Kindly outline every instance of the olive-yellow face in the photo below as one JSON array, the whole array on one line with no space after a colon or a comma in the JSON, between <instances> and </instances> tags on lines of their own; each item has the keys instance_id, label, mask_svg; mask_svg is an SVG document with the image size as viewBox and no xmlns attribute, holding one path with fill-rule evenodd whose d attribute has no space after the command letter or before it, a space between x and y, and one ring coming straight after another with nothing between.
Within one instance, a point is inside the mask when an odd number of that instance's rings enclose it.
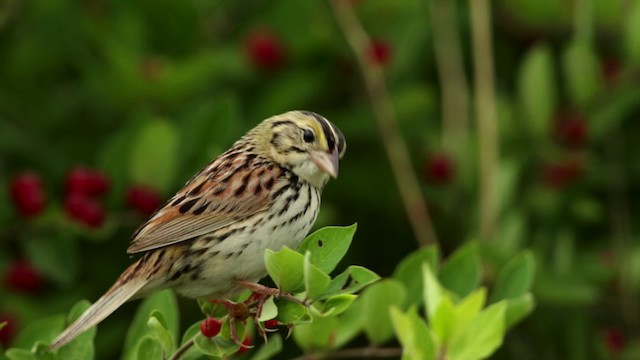
<instances>
[{"instance_id":1,"label":"olive-yellow face","mask_svg":"<svg viewBox=\"0 0 640 360\"><path fill-rule=\"evenodd\" d=\"M260 125L266 144L267 152L274 161L283 166L289 168L300 177L319 187L323 186L330 177L337 177L339 170L339 160L345 154L346 144L344 136L336 126L320 115L311 112L301 111L292 111L270 118Z\"/></svg>"}]
</instances>

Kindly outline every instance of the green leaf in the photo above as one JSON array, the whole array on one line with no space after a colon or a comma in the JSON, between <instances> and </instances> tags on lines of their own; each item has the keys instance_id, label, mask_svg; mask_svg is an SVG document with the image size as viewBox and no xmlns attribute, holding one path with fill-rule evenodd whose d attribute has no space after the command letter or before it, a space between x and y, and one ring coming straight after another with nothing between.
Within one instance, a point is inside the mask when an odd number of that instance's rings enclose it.
<instances>
[{"instance_id":1,"label":"green leaf","mask_svg":"<svg viewBox=\"0 0 640 360\"><path fill-rule=\"evenodd\" d=\"M505 332L505 322L506 302L502 301L490 306L477 315L462 332L452 339L449 354L451 360L471 360L484 359L493 353L502 343Z\"/></svg>"},{"instance_id":2,"label":"green leaf","mask_svg":"<svg viewBox=\"0 0 640 360\"><path fill-rule=\"evenodd\" d=\"M260 347L251 358L253 360L267 360L277 355L279 355L282 350L283 346L282 338L278 333L269 337L267 343Z\"/></svg>"},{"instance_id":3,"label":"green leaf","mask_svg":"<svg viewBox=\"0 0 640 360\"><path fill-rule=\"evenodd\" d=\"M265 265L270 276L278 288L285 292L299 292L304 285L303 265L304 259L303 255L284 246L280 251L276 252L269 249L265 250L264 257L265 261Z\"/></svg>"},{"instance_id":4,"label":"green leaf","mask_svg":"<svg viewBox=\"0 0 640 360\"><path fill-rule=\"evenodd\" d=\"M278 314L278 308L275 304L274 297L269 297L263 304L261 314L260 312L260 317L257 319L260 321L264 321L276 318Z\"/></svg>"},{"instance_id":5,"label":"green leaf","mask_svg":"<svg viewBox=\"0 0 640 360\"><path fill-rule=\"evenodd\" d=\"M338 326L338 320L334 317L313 316L313 318L311 322L304 324L297 325L293 334L294 340L299 347L308 352L321 352L329 350L335 347L336 330Z\"/></svg>"},{"instance_id":6,"label":"green leaf","mask_svg":"<svg viewBox=\"0 0 640 360\"><path fill-rule=\"evenodd\" d=\"M413 304L420 304L423 300L423 293L422 278L415 274L420 274L422 270L422 264L427 263L434 271L438 268L439 254L437 246L425 246L413 252L401 261L394 272L393 277L402 282L407 290L406 305Z\"/></svg>"},{"instance_id":7,"label":"green leaf","mask_svg":"<svg viewBox=\"0 0 640 360\"><path fill-rule=\"evenodd\" d=\"M437 347L433 335L422 318L419 316L415 307L412 307L405 315L401 310L394 306L390 307L390 313L395 333L403 348L403 359L435 360L437 357Z\"/></svg>"},{"instance_id":8,"label":"green leaf","mask_svg":"<svg viewBox=\"0 0 640 360\"><path fill-rule=\"evenodd\" d=\"M630 64L636 65L640 64L640 3L636 2L629 4L629 10L627 14L624 26L624 43L626 56Z\"/></svg>"},{"instance_id":9,"label":"green leaf","mask_svg":"<svg viewBox=\"0 0 640 360\"><path fill-rule=\"evenodd\" d=\"M553 58L550 47L547 44L534 46L526 55L520 67L518 77L518 89L519 101L525 116L529 123L529 127L536 137L547 136L549 128L548 125L552 115L556 108L557 100L556 88L553 62Z\"/></svg>"},{"instance_id":10,"label":"green leaf","mask_svg":"<svg viewBox=\"0 0 640 360\"><path fill-rule=\"evenodd\" d=\"M179 140L178 133L173 124L165 120L156 119L146 124L136 136L131 150L130 161L130 173L132 181L153 186L162 192L170 191L173 184L176 168L178 156L177 150Z\"/></svg>"},{"instance_id":11,"label":"green leaf","mask_svg":"<svg viewBox=\"0 0 640 360\"><path fill-rule=\"evenodd\" d=\"M34 344L38 341L49 342L55 338L64 328L65 322L65 315L54 315L56 316L45 317L29 322L24 329L19 332L12 344L15 348L31 349Z\"/></svg>"},{"instance_id":12,"label":"green leaf","mask_svg":"<svg viewBox=\"0 0 640 360\"><path fill-rule=\"evenodd\" d=\"M439 277L442 286L461 297L465 297L479 285L481 277L481 267L477 243L469 243L460 248L451 255L444 264Z\"/></svg>"},{"instance_id":13,"label":"green leaf","mask_svg":"<svg viewBox=\"0 0 640 360\"><path fill-rule=\"evenodd\" d=\"M318 230L307 237L298 249L300 253L305 254L308 250L311 254L310 262L327 274L331 272L345 255L351 243L353 237L357 228L357 223L347 227L329 226Z\"/></svg>"},{"instance_id":14,"label":"green leaf","mask_svg":"<svg viewBox=\"0 0 640 360\"><path fill-rule=\"evenodd\" d=\"M285 300L281 299L276 299L275 302L278 312L276 319L282 323L287 324L295 324L303 320L308 314L307 310L305 306L299 303Z\"/></svg>"},{"instance_id":15,"label":"green leaf","mask_svg":"<svg viewBox=\"0 0 640 360\"><path fill-rule=\"evenodd\" d=\"M171 290L165 290L154 294L143 301L139 307L129 327L125 340L123 355L124 360L135 359L138 353L137 348L142 338L147 334L149 329L147 324L151 314L155 311L162 313L166 322L166 328L173 338L178 338L179 318L176 296Z\"/></svg>"},{"instance_id":16,"label":"green leaf","mask_svg":"<svg viewBox=\"0 0 640 360\"><path fill-rule=\"evenodd\" d=\"M337 317L338 321L338 327L336 328L335 347L338 348L343 346L355 338L362 330L364 326L366 316L364 303L359 297L348 309Z\"/></svg>"},{"instance_id":17,"label":"green leaf","mask_svg":"<svg viewBox=\"0 0 640 360\"><path fill-rule=\"evenodd\" d=\"M166 358L166 353L165 353L161 344L158 339L150 335L146 335L141 338L137 345L136 358L138 360L149 360L162 359Z\"/></svg>"},{"instance_id":18,"label":"green leaf","mask_svg":"<svg viewBox=\"0 0 640 360\"><path fill-rule=\"evenodd\" d=\"M89 360L94 358L95 351L93 342L96 334L96 327L93 327L88 330L77 337L68 344L61 348L57 353L57 357L61 359L79 359L77 360L85 359ZM83 300L74 305L67 318L67 324L70 324L81 316L89 307L91 305L89 301Z\"/></svg>"},{"instance_id":19,"label":"green leaf","mask_svg":"<svg viewBox=\"0 0 640 360\"><path fill-rule=\"evenodd\" d=\"M364 330L367 337L373 344L381 344L393 336L393 330L388 309L393 305L398 306L402 306L406 292L403 284L397 280L391 279L384 279L370 286L361 294L361 298L364 303L364 309L365 317Z\"/></svg>"},{"instance_id":20,"label":"green leaf","mask_svg":"<svg viewBox=\"0 0 640 360\"><path fill-rule=\"evenodd\" d=\"M313 300L318 298L322 295L329 285L332 279L326 273L322 272L319 268L312 264L310 260L311 254L310 252L306 252L304 259L304 278L306 297Z\"/></svg>"},{"instance_id":21,"label":"green leaf","mask_svg":"<svg viewBox=\"0 0 640 360\"><path fill-rule=\"evenodd\" d=\"M166 322L161 312L157 311L153 311L151 314L147 324L150 330L149 334L150 334L155 338L162 347L163 351L168 354L174 351L175 346L173 338L169 332L166 328Z\"/></svg>"},{"instance_id":22,"label":"green leaf","mask_svg":"<svg viewBox=\"0 0 640 360\"><path fill-rule=\"evenodd\" d=\"M78 270L79 258L77 250L77 244L71 237L63 235L55 235L44 237L33 237L24 242L24 248L29 259L42 273L59 284L65 286L71 284L78 274Z\"/></svg>"},{"instance_id":23,"label":"green leaf","mask_svg":"<svg viewBox=\"0 0 640 360\"><path fill-rule=\"evenodd\" d=\"M233 321L235 326L236 334L239 339L244 339L247 332L247 327L245 322L238 319L234 319L227 317L224 321L220 330L220 336L229 339L231 336L231 321Z\"/></svg>"},{"instance_id":24,"label":"green leaf","mask_svg":"<svg viewBox=\"0 0 640 360\"><path fill-rule=\"evenodd\" d=\"M36 356L37 355L32 354L30 350L28 350L20 348L12 348L7 350L5 354L8 360L38 360Z\"/></svg>"},{"instance_id":25,"label":"green leaf","mask_svg":"<svg viewBox=\"0 0 640 360\"><path fill-rule=\"evenodd\" d=\"M471 320L481 311L485 304L487 295L487 290L484 288L478 288L458 303L455 307L455 320L454 331L458 331L466 328Z\"/></svg>"},{"instance_id":26,"label":"green leaf","mask_svg":"<svg viewBox=\"0 0 640 360\"><path fill-rule=\"evenodd\" d=\"M422 272L424 296L424 300L427 312L428 317L430 318L434 316L439 305L444 295L443 290L434 273L430 266L423 264L422 267Z\"/></svg>"},{"instance_id":27,"label":"green leaf","mask_svg":"<svg viewBox=\"0 0 640 360\"><path fill-rule=\"evenodd\" d=\"M359 291L365 287L379 280L379 276L370 270L360 266L351 265L344 272L332 279L324 294L324 297L329 297L339 293L354 293Z\"/></svg>"},{"instance_id":28,"label":"green leaf","mask_svg":"<svg viewBox=\"0 0 640 360\"><path fill-rule=\"evenodd\" d=\"M532 312L535 306L534 296L530 293L526 293L518 297L512 298L507 299L507 308L505 316L506 327L509 328L515 325L521 320Z\"/></svg>"},{"instance_id":29,"label":"green leaf","mask_svg":"<svg viewBox=\"0 0 640 360\"><path fill-rule=\"evenodd\" d=\"M496 302L503 299L519 297L530 290L535 276L535 262L533 254L530 251L526 250L510 260L500 271L497 277L496 282L491 295L491 302Z\"/></svg>"},{"instance_id":30,"label":"green leaf","mask_svg":"<svg viewBox=\"0 0 640 360\"><path fill-rule=\"evenodd\" d=\"M583 108L591 101L598 90L601 82L602 76L600 72L600 64L590 44L583 41L574 40L565 50L562 58L563 64L564 76L567 87L568 93L573 103Z\"/></svg>"},{"instance_id":31,"label":"green leaf","mask_svg":"<svg viewBox=\"0 0 640 360\"><path fill-rule=\"evenodd\" d=\"M456 323L456 310L450 297L445 295L441 299L433 315L429 319L429 324L432 329L435 336L439 341L439 343L445 344L449 341L455 325Z\"/></svg>"},{"instance_id":32,"label":"green leaf","mask_svg":"<svg viewBox=\"0 0 640 360\"><path fill-rule=\"evenodd\" d=\"M225 337L221 336L217 336L210 338L205 337L201 334L199 334L195 337L194 342L195 346L204 354L219 357L235 353L239 348L240 346L231 340Z\"/></svg>"},{"instance_id":33,"label":"green leaf","mask_svg":"<svg viewBox=\"0 0 640 360\"><path fill-rule=\"evenodd\" d=\"M31 352L35 354L37 359L40 360L54 360L58 358L52 351L49 347L49 344L41 341L37 341L34 345L31 351Z\"/></svg>"},{"instance_id":34,"label":"green leaf","mask_svg":"<svg viewBox=\"0 0 640 360\"><path fill-rule=\"evenodd\" d=\"M339 294L328 298L323 304L323 310L325 315L337 316L347 310L357 297L356 295L348 294Z\"/></svg>"}]
</instances>

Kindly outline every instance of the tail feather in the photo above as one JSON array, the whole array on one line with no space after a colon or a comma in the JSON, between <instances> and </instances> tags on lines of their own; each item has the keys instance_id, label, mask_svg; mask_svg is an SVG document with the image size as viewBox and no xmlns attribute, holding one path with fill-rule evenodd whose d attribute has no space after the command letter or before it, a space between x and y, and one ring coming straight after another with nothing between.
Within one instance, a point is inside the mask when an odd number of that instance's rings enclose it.
<instances>
[{"instance_id":1,"label":"tail feather","mask_svg":"<svg viewBox=\"0 0 640 360\"><path fill-rule=\"evenodd\" d=\"M96 325L108 316L138 292L149 281L137 277L127 278L121 276L117 283L91 306L73 323L54 339L49 348L55 350L67 344L83 332Z\"/></svg>"}]
</instances>

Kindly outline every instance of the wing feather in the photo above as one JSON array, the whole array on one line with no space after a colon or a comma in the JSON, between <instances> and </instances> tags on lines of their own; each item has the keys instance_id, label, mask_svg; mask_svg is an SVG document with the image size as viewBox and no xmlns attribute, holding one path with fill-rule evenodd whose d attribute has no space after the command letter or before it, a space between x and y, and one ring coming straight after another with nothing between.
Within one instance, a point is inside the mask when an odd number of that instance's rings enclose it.
<instances>
[{"instance_id":1,"label":"wing feather","mask_svg":"<svg viewBox=\"0 0 640 360\"><path fill-rule=\"evenodd\" d=\"M127 252L131 254L148 251L202 236L246 219L269 208L273 201L269 190L282 186L282 169L248 153L231 152L223 155L199 173L189 182L135 233Z\"/></svg>"}]
</instances>

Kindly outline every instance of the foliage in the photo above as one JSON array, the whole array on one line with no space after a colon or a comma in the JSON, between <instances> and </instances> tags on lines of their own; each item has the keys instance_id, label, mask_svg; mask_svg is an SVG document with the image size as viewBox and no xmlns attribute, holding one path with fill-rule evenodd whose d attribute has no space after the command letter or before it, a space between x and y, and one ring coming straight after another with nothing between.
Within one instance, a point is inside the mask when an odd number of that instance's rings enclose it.
<instances>
[{"instance_id":1,"label":"foliage","mask_svg":"<svg viewBox=\"0 0 640 360\"><path fill-rule=\"evenodd\" d=\"M349 145L337 179L325 188L318 225L359 223L358 232L349 249L333 248L344 260L329 266L310 242L308 249L269 254L274 282L290 290L309 289L315 305L306 312L290 302L275 302L265 310L284 322L314 321L294 326L291 342L282 334L271 334L269 344L241 355L246 357L295 356L301 351L319 353L363 346L403 347L406 356L428 356L447 347L450 356L466 357L468 349L499 359L638 359L640 330L635 309L640 287L637 204L640 156L639 130L640 4L636 1L499 0L491 2L499 158L495 165L499 209L493 236L485 238L479 233L481 167L476 144L485 136L475 124L475 110L465 115L466 133L450 143L443 86L448 84L437 53L436 4L454 4L457 8L450 23L462 52L444 65L459 63L467 80L459 92L476 100L469 1L409 0L350 0L376 46L374 60L385 76L389 94L441 244L440 248L416 248L357 64L326 1L119 0L35 1L8 0L0 3L0 182L0 306L0 345L22 359L45 353L44 345L62 326L82 308L78 299L97 299L131 261L125 254L128 238L158 204L173 194L185 181L261 119L292 109L309 109L325 115L343 131ZM197 334L202 312L164 292L139 304L127 304L69 350L105 359L157 351L172 351ZM79 165L106 177L109 190L98 194L83 194L80 204L67 178ZM484 322L482 337L468 337L459 325ZM367 280L371 269L384 278L365 289L348 279ZM215 340L198 339L201 347L217 352ZM422 312L425 296L441 296L426 302L433 312ZM31 185L13 183L27 172ZM535 313L518 322L532 308L535 296ZM422 292L427 280L434 294Z\"/></svg>"}]
</instances>

